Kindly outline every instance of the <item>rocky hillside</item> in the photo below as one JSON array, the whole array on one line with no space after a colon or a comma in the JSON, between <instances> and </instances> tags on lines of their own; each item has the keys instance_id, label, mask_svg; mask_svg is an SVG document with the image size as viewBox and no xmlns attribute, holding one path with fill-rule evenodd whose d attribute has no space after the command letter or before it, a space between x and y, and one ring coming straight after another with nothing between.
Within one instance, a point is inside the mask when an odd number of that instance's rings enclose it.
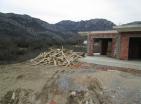
<instances>
[{"instance_id":1,"label":"rocky hillside","mask_svg":"<svg viewBox=\"0 0 141 104\"><path fill-rule=\"evenodd\" d=\"M19 38L23 40L24 38L25 40L32 39L34 40L39 39L46 39L48 42L49 43L54 44L56 42L58 44L60 43L71 42L72 38L77 39L73 41L77 41L78 38L79 40L79 35L76 33L69 31L65 31L54 25L48 23L39 19L31 17L27 15L19 15L11 13L7 13L7 14L0 13L0 35L2 38L0 39L7 38L12 38L16 39ZM53 40L53 43L52 42Z\"/></svg>"},{"instance_id":2,"label":"rocky hillside","mask_svg":"<svg viewBox=\"0 0 141 104\"><path fill-rule=\"evenodd\" d=\"M89 20L76 22L68 20L62 21L56 24L56 26L58 26L62 28L67 31L78 31L76 32L85 31L91 31L106 30L110 30L114 28L112 27L116 25L112 22L105 19L93 19Z\"/></svg>"},{"instance_id":3,"label":"rocky hillside","mask_svg":"<svg viewBox=\"0 0 141 104\"><path fill-rule=\"evenodd\" d=\"M37 50L35 49L41 50L53 45L58 45L69 44L69 45L81 43L83 40L83 38L76 32L80 31L103 30L107 30L112 29L113 23L109 21L102 19L97 19L86 21L75 22L71 21L62 21L56 24L50 24L46 22L36 18L32 17L28 15L22 15L11 13L0 13L0 61L3 60L7 60L15 58L15 55L17 58L17 55L23 55L28 52L30 51Z\"/></svg>"},{"instance_id":4,"label":"rocky hillside","mask_svg":"<svg viewBox=\"0 0 141 104\"><path fill-rule=\"evenodd\" d=\"M58 43L56 44L62 43L60 44L67 43L74 43L80 39L80 37L77 33L77 32L82 31L87 31L104 30L108 30L112 29L112 26L114 26L114 23L104 19L96 19L85 21L76 22L70 21L62 21L58 23L54 24L50 24L46 22L36 18L31 17L27 15L22 15L10 13L4 14L5 13L0 13L0 36L3 41L3 38L16 40L19 39L30 40L28 39L38 40L43 39L47 41L48 43L53 44Z\"/></svg>"},{"instance_id":5,"label":"rocky hillside","mask_svg":"<svg viewBox=\"0 0 141 104\"><path fill-rule=\"evenodd\" d=\"M21 15L10 13L5 13L7 14L1 13L0 14L0 61L4 59L4 60L6 59L7 60L15 58L15 56L20 55L22 55L29 51L34 51L32 50L38 49L40 50L48 47L49 46L53 45L72 44L77 44L80 40L81 42L81 37L76 32L66 31L54 25L48 23L39 19L26 15Z\"/></svg>"}]
</instances>

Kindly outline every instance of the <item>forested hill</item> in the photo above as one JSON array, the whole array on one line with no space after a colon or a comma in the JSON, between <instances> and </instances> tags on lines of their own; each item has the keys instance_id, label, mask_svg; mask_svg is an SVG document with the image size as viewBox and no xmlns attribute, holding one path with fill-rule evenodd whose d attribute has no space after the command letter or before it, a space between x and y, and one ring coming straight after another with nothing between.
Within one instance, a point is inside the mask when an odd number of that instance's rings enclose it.
<instances>
[{"instance_id":1,"label":"forested hill","mask_svg":"<svg viewBox=\"0 0 141 104\"><path fill-rule=\"evenodd\" d=\"M32 17L28 15L22 15L11 13L0 13L0 60L10 59L15 58L16 55L20 55L24 54L29 51L32 51L38 49L43 49L47 47L49 47L53 45L58 45L69 44L69 45L81 43L83 40L83 38L76 32L81 31L85 31L104 30L108 30L112 29L113 23L104 19L96 19L85 21L76 22L70 21L62 21L58 23L54 24L50 24L44 21L37 18Z\"/></svg>"}]
</instances>

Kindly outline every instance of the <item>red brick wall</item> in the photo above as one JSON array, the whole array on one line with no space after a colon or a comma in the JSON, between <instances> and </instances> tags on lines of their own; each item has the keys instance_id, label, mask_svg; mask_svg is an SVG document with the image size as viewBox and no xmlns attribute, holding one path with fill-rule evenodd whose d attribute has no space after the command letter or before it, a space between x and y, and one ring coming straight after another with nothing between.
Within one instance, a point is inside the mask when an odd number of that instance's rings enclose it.
<instances>
[{"instance_id":1,"label":"red brick wall","mask_svg":"<svg viewBox=\"0 0 141 104\"><path fill-rule=\"evenodd\" d=\"M88 47L87 52L89 56L92 56L94 52L94 38L112 38L112 57L116 57L117 54L118 58L122 59L123 60L128 60L129 42L130 37L141 37L141 32L125 32L127 33L123 32L125 33L121 33L117 34L121 36L120 37L118 40L115 39L116 34L111 34L107 35L103 34L89 34L88 37ZM118 50L118 52L115 52L117 48L119 49ZM118 47L116 45L117 41L118 42Z\"/></svg>"},{"instance_id":2,"label":"red brick wall","mask_svg":"<svg viewBox=\"0 0 141 104\"><path fill-rule=\"evenodd\" d=\"M121 37L121 41L120 54L120 59L124 60L128 60L128 56L129 44L129 36L125 35L122 34Z\"/></svg>"},{"instance_id":3,"label":"red brick wall","mask_svg":"<svg viewBox=\"0 0 141 104\"><path fill-rule=\"evenodd\" d=\"M87 48L87 55L89 56L93 56L94 54L95 47L94 46L94 39L97 38L115 38L116 35L117 34L113 34L109 33L108 35L106 34L91 34L91 32L88 36L88 40L86 41L88 41ZM112 47L112 55L110 56L114 56L113 53L115 49L115 39L114 39L112 43L113 44Z\"/></svg>"},{"instance_id":4,"label":"red brick wall","mask_svg":"<svg viewBox=\"0 0 141 104\"><path fill-rule=\"evenodd\" d=\"M88 35L88 40L87 40L88 42L87 46L88 44L87 48L89 49L87 49L88 53L87 51L88 56L93 56L94 48L93 50L94 46L94 40L91 34Z\"/></svg>"}]
</instances>

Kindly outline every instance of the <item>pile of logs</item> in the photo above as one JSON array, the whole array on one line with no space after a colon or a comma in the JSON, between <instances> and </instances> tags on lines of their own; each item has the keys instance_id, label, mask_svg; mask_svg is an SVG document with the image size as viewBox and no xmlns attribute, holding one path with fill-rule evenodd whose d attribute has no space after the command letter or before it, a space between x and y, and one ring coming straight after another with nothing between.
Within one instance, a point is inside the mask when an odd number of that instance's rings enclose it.
<instances>
[{"instance_id":1,"label":"pile of logs","mask_svg":"<svg viewBox=\"0 0 141 104\"><path fill-rule=\"evenodd\" d=\"M61 48L63 49L50 49L50 51L46 52L44 52L40 54L35 58L31 60L35 66L36 65L43 63L44 64L49 64L57 66L67 66L67 67L72 65L76 62L79 61L77 60L83 56L79 55L78 54L78 53L71 51L73 50L68 50Z\"/></svg>"}]
</instances>

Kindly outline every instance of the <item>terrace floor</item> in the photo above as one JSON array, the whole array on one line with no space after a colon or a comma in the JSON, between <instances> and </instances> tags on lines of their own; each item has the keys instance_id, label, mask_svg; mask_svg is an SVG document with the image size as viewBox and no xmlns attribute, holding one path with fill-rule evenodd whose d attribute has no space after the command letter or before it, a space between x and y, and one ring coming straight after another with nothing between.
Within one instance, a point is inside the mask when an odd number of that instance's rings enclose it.
<instances>
[{"instance_id":1,"label":"terrace floor","mask_svg":"<svg viewBox=\"0 0 141 104\"><path fill-rule=\"evenodd\" d=\"M104 56L87 56L85 57L80 59L81 62L92 63L100 65L112 66L116 67L129 68L134 69L141 70L141 60L136 61L134 60L135 61L131 60L133 61L121 60L117 59Z\"/></svg>"}]
</instances>

